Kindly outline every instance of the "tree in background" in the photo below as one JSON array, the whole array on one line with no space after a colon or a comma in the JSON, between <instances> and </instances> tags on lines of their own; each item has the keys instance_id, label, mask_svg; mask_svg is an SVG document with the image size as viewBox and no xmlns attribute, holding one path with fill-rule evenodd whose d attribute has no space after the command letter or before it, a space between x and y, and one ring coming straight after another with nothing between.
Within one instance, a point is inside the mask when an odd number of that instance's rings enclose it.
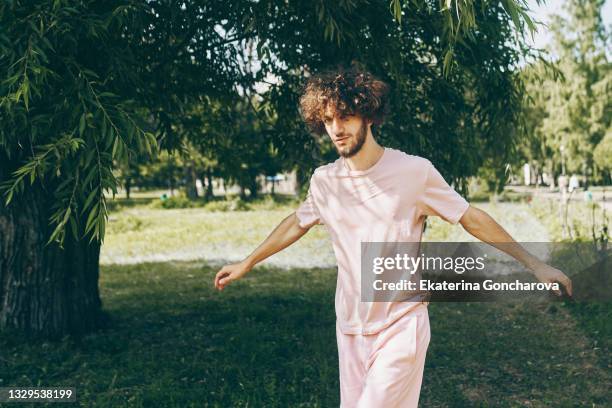
<instances>
[{"instance_id":1,"label":"tree in background","mask_svg":"<svg viewBox=\"0 0 612 408\"><path fill-rule=\"evenodd\" d=\"M531 99L525 109L527 137L522 144L524 158L532 162L545 163L544 167L555 176L564 170L568 173L580 173L593 176L596 181L603 181L601 171L608 167L609 158L595 160L593 153L605 151L605 147L598 149L599 143L605 143L604 136L611 130L612 106L612 69L605 50L610 47L610 34L603 25L601 15L604 0L568 0L564 7L568 17L555 16L551 25L553 36L552 52L556 59L552 64L541 63L525 69L527 92Z\"/></svg>"},{"instance_id":2,"label":"tree in background","mask_svg":"<svg viewBox=\"0 0 612 408\"><path fill-rule=\"evenodd\" d=\"M114 161L114 173L116 178L125 191L125 198L129 200L131 197L131 191L134 186L144 186L146 182L142 174L142 167L153 159L147 155L137 154L133 152L129 152L129 155L127 161Z\"/></svg>"},{"instance_id":3,"label":"tree in background","mask_svg":"<svg viewBox=\"0 0 612 408\"><path fill-rule=\"evenodd\" d=\"M446 7L441 13L435 4L424 2L415 8L411 2L392 1L392 7L400 25L387 18L372 18L386 13L384 3L341 2L330 4L289 3L280 7L258 2L251 5L254 25L261 28L256 47L261 60L262 70L256 74L259 80L266 81L266 74L272 74L278 81L270 83L262 104L278 114L276 144L281 154L302 165L306 174L327 159L323 154L317 154L318 144L297 121L297 101L303 77L341 61L346 65L354 60L360 61L364 67L392 85L392 111L386 123L375 131L382 143L431 158L447 178L456 182L458 189L467 192L466 178L474 174L488 159L500 165L496 169L497 174L505 172L505 162L517 136L515 126L523 92L515 71L520 55L526 51L521 41L511 41L534 24L521 16L526 11L508 2L491 3L477 2L458 5L464 13L459 21ZM299 140L305 149L291 149L294 140ZM274 17L274 22L263 28L268 14ZM326 26L322 32L310 29L322 23ZM461 41L449 41L457 36Z\"/></svg>"},{"instance_id":4,"label":"tree in background","mask_svg":"<svg viewBox=\"0 0 612 408\"><path fill-rule=\"evenodd\" d=\"M543 120L547 117L547 105L549 98L549 90L545 86L551 79L558 80L560 75L559 71L554 64L546 61L540 62L526 66L521 73L525 84L525 96L521 121L523 131L520 136L518 153L512 164L518 168L527 161L535 173L536 184L542 179L545 172L551 176L555 174L555 160L557 156L548 142L548 134L544 132L542 125Z\"/></svg>"},{"instance_id":5,"label":"tree in background","mask_svg":"<svg viewBox=\"0 0 612 408\"><path fill-rule=\"evenodd\" d=\"M161 151L155 159L150 160L146 163L139 166L140 182L139 186L143 188L166 188L170 190L170 194L174 195L175 190L178 189L184 176L183 163L181 160L180 155L175 152L170 154L168 151Z\"/></svg>"},{"instance_id":6,"label":"tree in background","mask_svg":"<svg viewBox=\"0 0 612 408\"><path fill-rule=\"evenodd\" d=\"M600 142L595 149L593 153L593 157L594 161L599 168L602 172L603 177L602 178L604 183L608 185L612 183L612 133L609 129L608 132L604 138Z\"/></svg>"}]
</instances>

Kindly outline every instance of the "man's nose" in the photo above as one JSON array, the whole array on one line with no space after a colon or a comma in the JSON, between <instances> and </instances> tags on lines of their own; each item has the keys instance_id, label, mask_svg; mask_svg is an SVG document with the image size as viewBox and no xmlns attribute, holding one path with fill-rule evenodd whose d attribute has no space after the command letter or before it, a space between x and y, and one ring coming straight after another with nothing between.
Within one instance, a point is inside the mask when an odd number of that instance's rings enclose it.
<instances>
[{"instance_id":1,"label":"man's nose","mask_svg":"<svg viewBox=\"0 0 612 408\"><path fill-rule=\"evenodd\" d=\"M341 134L343 131L343 122L340 120L335 118L332 122L332 132L335 134Z\"/></svg>"}]
</instances>

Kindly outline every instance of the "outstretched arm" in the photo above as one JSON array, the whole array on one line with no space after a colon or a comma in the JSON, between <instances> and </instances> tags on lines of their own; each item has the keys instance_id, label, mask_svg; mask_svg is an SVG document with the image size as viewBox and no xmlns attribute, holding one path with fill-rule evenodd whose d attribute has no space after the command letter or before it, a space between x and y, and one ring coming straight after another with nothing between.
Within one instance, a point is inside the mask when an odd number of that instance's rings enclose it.
<instances>
[{"instance_id":1,"label":"outstretched arm","mask_svg":"<svg viewBox=\"0 0 612 408\"><path fill-rule=\"evenodd\" d=\"M459 221L467 232L484 242L488 243L492 245L515 258L531 271L538 280L547 283L558 282L562 284L569 295L572 296L572 282L564 273L553 267L543 262L528 252L519 244L486 212L477 208L470 206ZM561 295L560 291L555 291L556 295ZM497 243L503 243L503 245L497 245Z\"/></svg>"},{"instance_id":2,"label":"outstretched arm","mask_svg":"<svg viewBox=\"0 0 612 408\"><path fill-rule=\"evenodd\" d=\"M232 264L226 265L217 272L214 283L217 289L221 290L232 281L239 279L251 270L256 264L287 247L298 240L309 230L310 226L306 228L300 227L298 218L294 212L279 223L279 224L259 246L246 258L240 262Z\"/></svg>"}]
</instances>

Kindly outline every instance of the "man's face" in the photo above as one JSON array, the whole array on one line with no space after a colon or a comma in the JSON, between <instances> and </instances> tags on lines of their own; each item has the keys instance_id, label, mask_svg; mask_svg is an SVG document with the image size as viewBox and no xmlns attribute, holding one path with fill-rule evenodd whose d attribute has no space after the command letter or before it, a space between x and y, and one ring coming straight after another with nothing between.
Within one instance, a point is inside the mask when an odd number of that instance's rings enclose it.
<instances>
[{"instance_id":1,"label":"man's face","mask_svg":"<svg viewBox=\"0 0 612 408\"><path fill-rule=\"evenodd\" d=\"M324 123L326 130L332 141L339 155L345 157L351 157L357 153L362 147L366 139L368 131L368 122L359 115L340 116L339 113L335 115L328 110L325 115L324 119Z\"/></svg>"}]
</instances>

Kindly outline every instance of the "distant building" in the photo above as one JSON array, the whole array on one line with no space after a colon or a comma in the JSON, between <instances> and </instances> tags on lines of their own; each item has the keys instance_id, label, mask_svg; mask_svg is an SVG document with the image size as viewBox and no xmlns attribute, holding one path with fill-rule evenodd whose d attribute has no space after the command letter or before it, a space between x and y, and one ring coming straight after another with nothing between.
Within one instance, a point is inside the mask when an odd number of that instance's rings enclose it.
<instances>
[{"instance_id":1,"label":"distant building","mask_svg":"<svg viewBox=\"0 0 612 408\"><path fill-rule=\"evenodd\" d=\"M531 168L529 164L530 163L525 163L523 167L524 180L524 184L528 186L529 185L531 185Z\"/></svg>"},{"instance_id":2,"label":"distant building","mask_svg":"<svg viewBox=\"0 0 612 408\"><path fill-rule=\"evenodd\" d=\"M296 179L296 173L295 170L289 173L283 173L272 176L265 176L261 175L257 178L261 188L260 192L266 194L271 193L284 194L292 195L296 194L296 188L297 184Z\"/></svg>"},{"instance_id":3,"label":"distant building","mask_svg":"<svg viewBox=\"0 0 612 408\"><path fill-rule=\"evenodd\" d=\"M568 191L571 192L576 189L580 187L580 184L578 176L576 174L572 174L569 180L569 182Z\"/></svg>"}]
</instances>

